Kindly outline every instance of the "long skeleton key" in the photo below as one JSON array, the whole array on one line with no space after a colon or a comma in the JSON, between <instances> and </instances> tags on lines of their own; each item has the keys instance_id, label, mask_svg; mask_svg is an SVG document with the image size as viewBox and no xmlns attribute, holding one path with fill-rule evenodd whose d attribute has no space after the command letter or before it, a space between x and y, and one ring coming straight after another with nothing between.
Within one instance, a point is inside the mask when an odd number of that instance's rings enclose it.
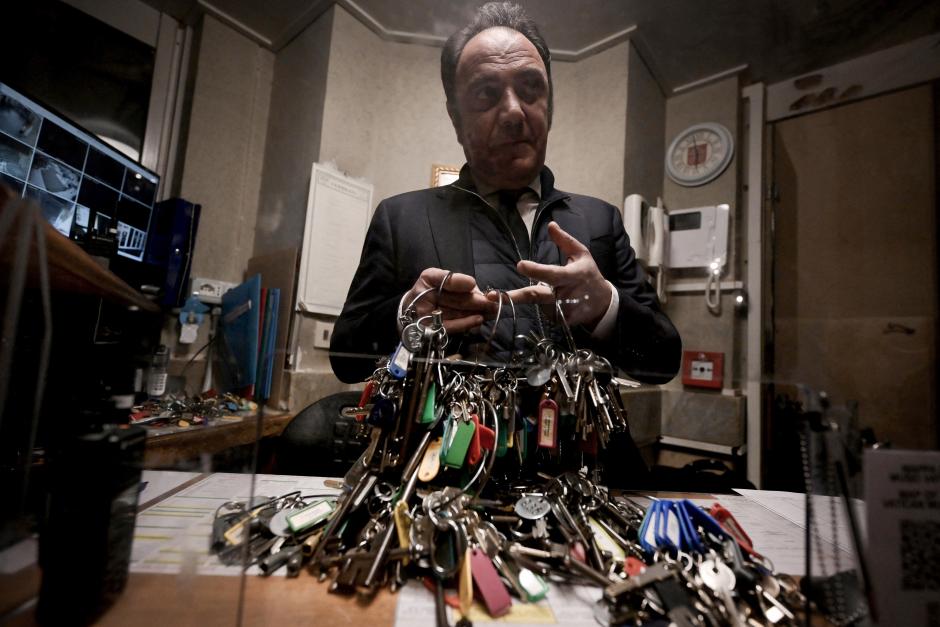
<instances>
[{"instance_id":1,"label":"long skeleton key","mask_svg":"<svg viewBox=\"0 0 940 627\"><path fill-rule=\"evenodd\" d=\"M398 500L408 503L415 491L421 459L431 440L433 430L429 429L424 435L420 443L408 463L403 474L405 481L405 486L402 490ZM394 525L389 525L383 534L374 558L367 575L362 585L367 588L372 588L376 582L377 575L385 562L393 537L396 533Z\"/></svg>"},{"instance_id":2,"label":"long skeleton key","mask_svg":"<svg viewBox=\"0 0 940 627\"><path fill-rule=\"evenodd\" d=\"M375 481L375 476L367 472L350 492L341 501L333 512L311 557L310 563L312 568L319 568L319 562L324 552L328 550L333 550L338 540L337 534L341 525L353 507L354 503L361 502L360 497L366 490L370 490Z\"/></svg>"}]
</instances>

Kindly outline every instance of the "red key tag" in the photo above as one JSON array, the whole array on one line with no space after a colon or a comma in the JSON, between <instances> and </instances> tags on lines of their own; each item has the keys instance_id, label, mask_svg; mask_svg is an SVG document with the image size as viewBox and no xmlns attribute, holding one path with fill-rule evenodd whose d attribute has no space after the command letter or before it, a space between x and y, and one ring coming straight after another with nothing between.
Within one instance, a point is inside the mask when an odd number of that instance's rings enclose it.
<instances>
[{"instance_id":1,"label":"red key tag","mask_svg":"<svg viewBox=\"0 0 940 627\"><path fill-rule=\"evenodd\" d=\"M627 574L632 577L642 574L646 569L645 563L633 556L627 556L624 561L624 569Z\"/></svg>"},{"instance_id":2,"label":"red key tag","mask_svg":"<svg viewBox=\"0 0 940 627\"><path fill-rule=\"evenodd\" d=\"M495 618L506 614L510 611L512 604L511 598L500 578L498 573L489 557L478 549L474 548L471 554L471 564L472 578L477 591L490 615Z\"/></svg>"},{"instance_id":3,"label":"red key tag","mask_svg":"<svg viewBox=\"0 0 940 627\"><path fill-rule=\"evenodd\" d=\"M580 450L584 453L594 456L598 454L596 431L592 430L580 441Z\"/></svg>"},{"instance_id":4,"label":"red key tag","mask_svg":"<svg viewBox=\"0 0 940 627\"><path fill-rule=\"evenodd\" d=\"M363 391L358 404L358 408L364 410L361 412L357 412L354 419L358 422L363 422L368 414L369 412L363 408L365 408L372 396L373 391L375 387L375 383L374 380L369 380L366 385Z\"/></svg>"},{"instance_id":5,"label":"red key tag","mask_svg":"<svg viewBox=\"0 0 940 627\"><path fill-rule=\"evenodd\" d=\"M538 436L537 443L539 447L548 448L553 449L557 447L558 417L558 405L551 399L543 399L539 405L538 424Z\"/></svg>"},{"instance_id":6,"label":"red key tag","mask_svg":"<svg viewBox=\"0 0 940 627\"><path fill-rule=\"evenodd\" d=\"M715 502L710 509L709 513L720 525L726 532L734 538L742 549L749 554L760 558L760 554L753 548L753 542L735 518L732 513L720 504Z\"/></svg>"},{"instance_id":7,"label":"red key tag","mask_svg":"<svg viewBox=\"0 0 940 627\"><path fill-rule=\"evenodd\" d=\"M471 465L475 465L480 461L482 454L480 439L480 424L478 416L475 414L471 414L470 419L474 424L475 428L473 432L467 452L466 461Z\"/></svg>"},{"instance_id":8,"label":"red key tag","mask_svg":"<svg viewBox=\"0 0 940 627\"><path fill-rule=\"evenodd\" d=\"M494 430L478 422L477 427L477 431L479 434L479 439L480 447L485 450L494 450L496 447L496 436Z\"/></svg>"}]
</instances>

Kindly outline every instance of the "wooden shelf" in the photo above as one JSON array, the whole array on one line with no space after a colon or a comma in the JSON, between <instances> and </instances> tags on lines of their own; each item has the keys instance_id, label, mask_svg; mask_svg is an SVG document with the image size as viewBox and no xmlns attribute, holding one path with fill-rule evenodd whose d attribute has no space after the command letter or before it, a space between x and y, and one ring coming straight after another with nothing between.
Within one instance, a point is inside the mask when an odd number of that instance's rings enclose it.
<instances>
[{"instance_id":1,"label":"wooden shelf","mask_svg":"<svg viewBox=\"0 0 940 627\"><path fill-rule=\"evenodd\" d=\"M115 303L155 313L160 311L159 306L145 297L109 270L104 268L76 244L60 233L49 223L40 217L46 240L46 250L51 290L96 295ZM10 228L0 245L0 282L8 284L14 263L16 238L22 220L28 210L34 210L41 217L41 210L35 203L21 199L4 186L0 185L0 222L4 219L7 211L17 211ZM38 288L40 284L36 257L35 238L31 235L27 286Z\"/></svg>"}]
</instances>

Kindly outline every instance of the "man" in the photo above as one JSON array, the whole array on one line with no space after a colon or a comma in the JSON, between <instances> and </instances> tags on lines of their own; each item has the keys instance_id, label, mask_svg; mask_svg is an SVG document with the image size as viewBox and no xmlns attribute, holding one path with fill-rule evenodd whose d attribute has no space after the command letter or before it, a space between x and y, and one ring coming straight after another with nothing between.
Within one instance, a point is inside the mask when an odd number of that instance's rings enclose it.
<instances>
[{"instance_id":1,"label":"man","mask_svg":"<svg viewBox=\"0 0 940 627\"><path fill-rule=\"evenodd\" d=\"M449 38L442 53L442 75L447 109L468 162L453 185L404 194L383 201L376 210L344 309L336 324L331 345L331 360L335 374L346 382L361 381L373 371L376 356L389 354L399 342L398 320L401 309L413 304L419 316L441 309L449 335L470 352L488 341L500 297L505 305L490 353L498 359L521 347L517 335L552 333L558 322L552 312L542 316L539 309L559 301L579 347L591 348L640 381L661 384L676 374L680 357L679 335L661 309L631 249L617 209L597 199L559 191L544 161L552 114L552 85L548 47L519 5L491 2L480 9L472 23ZM519 318L510 322L509 301L499 291L511 298Z\"/></svg>"}]
</instances>

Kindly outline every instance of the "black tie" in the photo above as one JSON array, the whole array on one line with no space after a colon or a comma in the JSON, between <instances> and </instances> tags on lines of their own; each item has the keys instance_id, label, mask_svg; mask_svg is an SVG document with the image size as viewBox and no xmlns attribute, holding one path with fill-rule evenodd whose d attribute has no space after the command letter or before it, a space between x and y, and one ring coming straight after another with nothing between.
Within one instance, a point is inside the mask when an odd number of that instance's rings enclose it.
<instances>
[{"instance_id":1,"label":"black tie","mask_svg":"<svg viewBox=\"0 0 940 627\"><path fill-rule=\"evenodd\" d=\"M529 255L529 235L526 227L519 213L517 206L518 201L522 194L529 190L527 187L519 190L501 190L499 193L499 199L500 211L509 226L520 253L523 259L528 259Z\"/></svg>"}]
</instances>

